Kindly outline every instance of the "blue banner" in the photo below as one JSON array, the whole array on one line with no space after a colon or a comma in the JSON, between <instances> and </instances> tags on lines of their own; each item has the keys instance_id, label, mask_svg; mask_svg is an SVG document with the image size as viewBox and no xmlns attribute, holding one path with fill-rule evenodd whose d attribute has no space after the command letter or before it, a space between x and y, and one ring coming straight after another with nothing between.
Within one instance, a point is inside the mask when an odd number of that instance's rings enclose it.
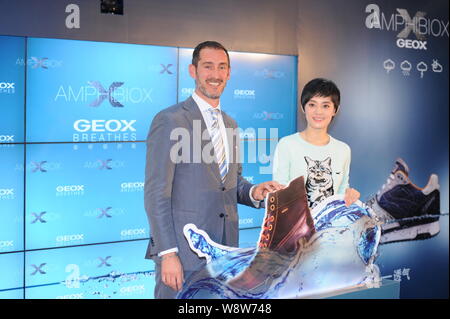
<instances>
[{"instance_id":1,"label":"blue banner","mask_svg":"<svg viewBox=\"0 0 450 319\"><path fill-rule=\"evenodd\" d=\"M24 249L24 226L23 221L24 199L24 172L23 168L24 156L24 146L15 144L9 145L0 145L0 214L1 218L0 229L0 253L15 251L19 251Z\"/></svg>"},{"instance_id":2,"label":"blue banner","mask_svg":"<svg viewBox=\"0 0 450 319\"><path fill-rule=\"evenodd\" d=\"M27 146L26 236L27 240L26 249L32 249L76 245L145 238L149 237L148 223L143 205L143 175L145 162L145 143L124 143L100 144L36 144Z\"/></svg>"},{"instance_id":3,"label":"blue banner","mask_svg":"<svg viewBox=\"0 0 450 319\"><path fill-rule=\"evenodd\" d=\"M154 262L141 258L146 248L147 241L130 242L66 248L47 250L32 251L26 253L26 264L25 268L26 280L26 298L37 299L126 299L153 298L154 282Z\"/></svg>"},{"instance_id":4,"label":"blue banner","mask_svg":"<svg viewBox=\"0 0 450 319\"><path fill-rule=\"evenodd\" d=\"M258 128L266 129L268 137L270 128L277 128L279 137L294 133L296 128L297 84L296 78L297 74L297 58L293 56L287 56L251 53L230 52L231 75L221 99L221 109L236 120L239 126L244 132L248 129L252 129L257 132ZM179 82L178 91L179 101L183 101L191 95L195 88L195 82L189 74L188 67L192 60L192 49L180 49L179 58Z\"/></svg>"},{"instance_id":5,"label":"blue banner","mask_svg":"<svg viewBox=\"0 0 450 319\"><path fill-rule=\"evenodd\" d=\"M28 64L27 81L27 142L96 142L111 141L115 142L145 140L153 116L160 110L176 102L177 70L177 49L173 48L142 45L90 42L82 41L28 38L28 56L31 61L39 61Z\"/></svg>"},{"instance_id":6,"label":"blue banner","mask_svg":"<svg viewBox=\"0 0 450 319\"><path fill-rule=\"evenodd\" d=\"M0 100L6 111L0 121L0 210L3 221L0 225L0 248L1 268L8 274L14 268L14 276L0 285L0 298L35 298L153 298L154 279L153 262L144 259L149 236L149 227L143 203L146 140L151 121L159 111L189 97L195 85L188 73L192 50L167 47L54 39L7 37L1 36L0 41L3 49L1 53ZM296 87L297 57L289 56L231 52L232 75L221 102L225 111L237 121L241 129L241 160L243 164L243 177L254 184L271 180L271 158L279 137L293 133L296 125ZM240 244L248 247L256 245L265 211L239 205Z\"/></svg>"},{"instance_id":7,"label":"blue banner","mask_svg":"<svg viewBox=\"0 0 450 319\"><path fill-rule=\"evenodd\" d=\"M0 143L17 143L24 142L24 110L25 102L24 98L25 86L25 39L21 37L0 36L0 107L2 114L0 118Z\"/></svg>"}]
</instances>

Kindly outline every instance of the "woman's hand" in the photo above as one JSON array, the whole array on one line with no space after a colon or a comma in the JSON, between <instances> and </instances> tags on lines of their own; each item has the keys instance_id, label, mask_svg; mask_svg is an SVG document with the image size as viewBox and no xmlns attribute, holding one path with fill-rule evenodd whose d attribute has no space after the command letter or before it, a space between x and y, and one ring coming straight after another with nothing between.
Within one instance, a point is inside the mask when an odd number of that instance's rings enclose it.
<instances>
[{"instance_id":1,"label":"woman's hand","mask_svg":"<svg viewBox=\"0 0 450 319\"><path fill-rule=\"evenodd\" d=\"M360 193L355 189L351 188L347 188L345 192L344 201L345 201L345 205L348 207L355 202L360 198Z\"/></svg>"}]
</instances>

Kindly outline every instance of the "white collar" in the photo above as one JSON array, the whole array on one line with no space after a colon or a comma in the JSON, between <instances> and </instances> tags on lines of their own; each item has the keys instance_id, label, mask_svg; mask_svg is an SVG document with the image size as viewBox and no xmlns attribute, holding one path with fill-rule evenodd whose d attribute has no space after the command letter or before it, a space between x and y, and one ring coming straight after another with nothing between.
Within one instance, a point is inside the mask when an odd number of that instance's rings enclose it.
<instances>
[{"instance_id":1,"label":"white collar","mask_svg":"<svg viewBox=\"0 0 450 319\"><path fill-rule=\"evenodd\" d=\"M211 105L198 95L197 95L195 91L192 93L192 97L198 106L201 112L208 112L209 109L213 108ZM220 101L216 109L221 110Z\"/></svg>"}]
</instances>

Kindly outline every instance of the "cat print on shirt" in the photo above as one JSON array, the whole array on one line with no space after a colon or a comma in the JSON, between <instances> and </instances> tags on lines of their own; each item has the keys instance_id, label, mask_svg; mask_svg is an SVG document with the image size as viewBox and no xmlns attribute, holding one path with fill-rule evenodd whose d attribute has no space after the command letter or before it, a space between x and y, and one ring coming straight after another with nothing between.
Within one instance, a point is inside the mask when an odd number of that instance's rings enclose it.
<instances>
[{"instance_id":1,"label":"cat print on shirt","mask_svg":"<svg viewBox=\"0 0 450 319\"><path fill-rule=\"evenodd\" d=\"M305 160L307 164L307 169L306 190L308 199L309 207L313 208L324 199L330 196L334 195L332 174L331 163L331 158L329 157L322 161L318 160L313 160L305 155Z\"/></svg>"}]
</instances>

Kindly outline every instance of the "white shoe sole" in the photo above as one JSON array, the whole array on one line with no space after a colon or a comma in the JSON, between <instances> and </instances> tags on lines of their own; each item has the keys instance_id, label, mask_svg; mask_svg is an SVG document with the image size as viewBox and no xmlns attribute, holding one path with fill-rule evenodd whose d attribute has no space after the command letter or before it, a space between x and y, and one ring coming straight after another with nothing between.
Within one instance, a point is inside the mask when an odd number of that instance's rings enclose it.
<instances>
[{"instance_id":1,"label":"white shoe sole","mask_svg":"<svg viewBox=\"0 0 450 319\"><path fill-rule=\"evenodd\" d=\"M435 236L440 230L439 221L437 221L427 224L414 226L407 228L389 232L382 235L380 240L380 244L397 241L413 240L417 239L422 238L426 235L426 238Z\"/></svg>"}]
</instances>

